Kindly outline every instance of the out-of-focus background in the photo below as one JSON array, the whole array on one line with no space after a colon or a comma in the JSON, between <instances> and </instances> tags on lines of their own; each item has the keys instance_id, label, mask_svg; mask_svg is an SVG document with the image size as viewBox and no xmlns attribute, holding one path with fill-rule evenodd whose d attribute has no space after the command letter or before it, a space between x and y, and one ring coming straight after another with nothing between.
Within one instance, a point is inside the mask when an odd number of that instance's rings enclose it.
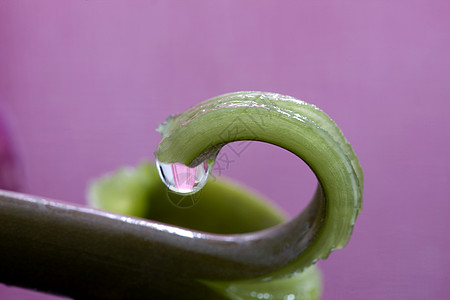
<instances>
[{"instance_id":1,"label":"out-of-focus background","mask_svg":"<svg viewBox=\"0 0 450 300\"><path fill-rule=\"evenodd\" d=\"M446 299L450 293L450 234L450 132L450 2L446 0L290 1L128 1L99 0L79 1L14 1L0 1L0 64L1 146L2 178L17 178L20 191L76 203L85 203L85 189L89 181L105 172L153 158L153 152L159 141L159 134L153 129L170 114L181 112L201 101L223 93L242 90L262 90L287 94L315 104L324 110L339 124L358 155L365 172L365 195L363 209L350 242L344 250L334 252L327 261L320 262L325 282L323 299ZM274 201L292 216L299 212L311 195L315 184L314 176L297 158L274 147L257 143L246 143L224 150L218 172L241 181ZM61 299L57 297L0 285L0 299ZM5 127L9 128L9 136L3 133ZM17 188L11 181L6 187ZM8 147L12 140L15 150Z\"/></svg>"}]
</instances>

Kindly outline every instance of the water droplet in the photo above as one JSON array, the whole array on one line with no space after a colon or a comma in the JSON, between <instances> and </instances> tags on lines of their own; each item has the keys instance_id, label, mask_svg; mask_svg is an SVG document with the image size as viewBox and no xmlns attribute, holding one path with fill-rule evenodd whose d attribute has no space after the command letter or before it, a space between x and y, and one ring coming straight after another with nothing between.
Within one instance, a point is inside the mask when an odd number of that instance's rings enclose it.
<instances>
[{"instance_id":1,"label":"water droplet","mask_svg":"<svg viewBox=\"0 0 450 300\"><path fill-rule=\"evenodd\" d=\"M210 173L214 165L214 159L209 159L192 168L180 163L163 163L157 160L156 161L157 168L160 176L165 185L173 192L183 195L189 195L198 192L206 183Z\"/></svg>"}]
</instances>

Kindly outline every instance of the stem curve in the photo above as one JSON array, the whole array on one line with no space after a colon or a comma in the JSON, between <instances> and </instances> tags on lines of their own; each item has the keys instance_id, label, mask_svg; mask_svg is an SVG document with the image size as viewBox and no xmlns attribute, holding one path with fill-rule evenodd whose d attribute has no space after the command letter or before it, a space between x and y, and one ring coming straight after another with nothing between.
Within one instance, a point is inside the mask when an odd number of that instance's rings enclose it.
<instances>
[{"instance_id":1,"label":"stem curve","mask_svg":"<svg viewBox=\"0 0 450 300\"><path fill-rule=\"evenodd\" d=\"M308 207L295 218L287 223L254 233L221 236L206 234L197 235L185 249L208 257L214 261L227 262L219 272L216 267L203 268L199 278L222 280L232 280L256 277L269 278L277 278L289 276L304 269L318 260L327 258L331 251L344 247L350 238L355 221L361 209L363 186L363 174L356 155L338 127L327 115L315 106L288 96L263 92L237 92L216 97L199 104L179 115L169 117L157 130L162 134L162 139L155 153L157 160L166 163L180 163L193 167L208 159L215 158L221 147L230 142L246 140L254 140L274 144L291 152L306 162L318 178L317 190Z\"/></svg>"}]
</instances>

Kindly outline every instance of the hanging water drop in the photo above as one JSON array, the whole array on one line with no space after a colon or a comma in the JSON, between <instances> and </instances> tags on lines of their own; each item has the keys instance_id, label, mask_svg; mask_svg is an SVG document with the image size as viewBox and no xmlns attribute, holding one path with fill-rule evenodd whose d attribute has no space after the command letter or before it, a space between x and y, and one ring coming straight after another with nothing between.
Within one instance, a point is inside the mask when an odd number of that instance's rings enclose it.
<instances>
[{"instance_id":1,"label":"hanging water drop","mask_svg":"<svg viewBox=\"0 0 450 300\"><path fill-rule=\"evenodd\" d=\"M181 163L164 163L157 160L156 161L157 168L160 176L165 185L173 192L183 195L189 195L198 192L206 183L215 161L211 159L201 163L195 167L191 168Z\"/></svg>"}]
</instances>

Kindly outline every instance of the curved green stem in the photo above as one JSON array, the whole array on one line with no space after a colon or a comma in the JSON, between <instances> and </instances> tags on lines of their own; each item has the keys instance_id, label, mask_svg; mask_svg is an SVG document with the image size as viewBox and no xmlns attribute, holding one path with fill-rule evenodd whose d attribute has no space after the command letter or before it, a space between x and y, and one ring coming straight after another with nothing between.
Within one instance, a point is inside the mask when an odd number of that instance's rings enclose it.
<instances>
[{"instance_id":1,"label":"curved green stem","mask_svg":"<svg viewBox=\"0 0 450 300\"><path fill-rule=\"evenodd\" d=\"M291 221L278 225L283 217L246 192L229 184L207 184L204 191L214 202L202 207L189 218L169 209L167 205L157 202L165 193L161 181L151 180L156 176L156 170L145 167L136 174L121 173L115 180L102 182L108 191L105 195L102 188L93 193L102 198L96 207L139 216L140 211L151 210L149 217L164 223L90 209L32 196L0 191L0 218L7 226L0 227L0 253L4 259L0 265L0 281L7 283L61 294L81 299L146 299L150 297L165 299L252 299L269 291L274 298L288 291L298 294L308 294L311 300L317 298L319 282L317 270L312 268L296 275L318 259L327 257L333 249L342 248L348 241L356 218L361 208L362 188L362 172L355 154L334 122L316 107L290 97L270 93L245 92L225 95L207 101L178 116L171 117L160 128L163 138L156 152L156 159L166 163L179 163L194 166L207 159L213 159L224 144L241 140L259 140L277 145L290 151L305 161L315 173L319 182L316 194L306 209ZM215 227L205 223L201 213L218 207L231 213L237 225L232 231L224 226ZM229 197L261 218L266 218L265 222L250 222L227 202ZM115 202L115 197L121 193L120 184L130 191L122 195L126 201ZM224 215L217 214L209 220L217 220ZM259 285L258 280L264 280L264 285ZM177 226L194 228L198 231ZM208 198L201 201L207 204Z\"/></svg>"},{"instance_id":2,"label":"curved green stem","mask_svg":"<svg viewBox=\"0 0 450 300\"><path fill-rule=\"evenodd\" d=\"M353 226L361 207L363 183L363 175L356 156L337 125L324 113L316 107L291 97L271 93L253 92L238 92L217 97L204 102L177 116L170 117L159 129L162 135L162 140L155 153L157 160L166 163L180 163L193 167L205 160L215 158L221 147L230 142L246 140L255 140L273 144L288 150L306 162L315 173L319 182L316 194L306 209L291 221L279 226L258 232L232 236L204 236L194 242L195 246L194 252L199 251L215 260L226 261L228 267L219 271L212 267L203 274L205 279L219 279L231 280L258 277L274 278L288 276L302 270L321 258L326 258L333 249L343 248L350 238Z\"/></svg>"}]
</instances>

